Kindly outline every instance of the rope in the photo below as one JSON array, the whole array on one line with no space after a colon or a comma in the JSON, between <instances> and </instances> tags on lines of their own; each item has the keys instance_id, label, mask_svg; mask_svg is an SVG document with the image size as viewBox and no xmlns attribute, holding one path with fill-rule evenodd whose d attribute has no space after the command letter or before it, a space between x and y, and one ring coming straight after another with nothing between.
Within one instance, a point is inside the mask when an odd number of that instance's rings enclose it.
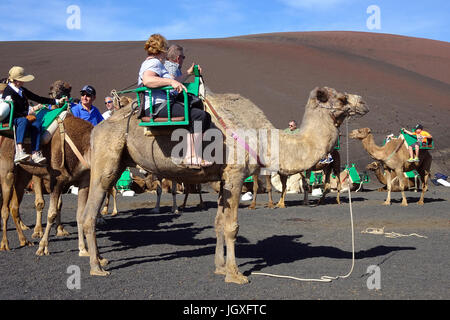
<instances>
[{"instance_id":1,"label":"rope","mask_svg":"<svg viewBox=\"0 0 450 320\"><path fill-rule=\"evenodd\" d=\"M379 228L369 227L364 230L360 233L368 234L383 235L388 238L392 238L409 237L414 236L422 238L427 238L429 237L425 236L415 233L408 234L404 234L393 232L386 232L384 231L385 227Z\"/></svg>"},{"instance_id":2,"label":"rope","mask_svg":"<svg viewBox=\"0 0 450 320\"><path fill-rule=\"evenodd\" d=\"M261 275L279 278L285 278L299 281L310 282L332 282L333 280L342 279L349 277L353 271L355 263L355 252L354 229L353 214L352 207L351 192L349 186L348 191L349 199L350 217L351 225L352 247L352 262L351 267L349 271L346 275L340 276L323 276L318 279L299 278L291 276L278 275L266 273L254 272L250 273L253 275ZM347 147L346 151L347 163L348 168L349 160L348 135L348 117L346 120L346 141Z\"/></svg>"}]
</instances>

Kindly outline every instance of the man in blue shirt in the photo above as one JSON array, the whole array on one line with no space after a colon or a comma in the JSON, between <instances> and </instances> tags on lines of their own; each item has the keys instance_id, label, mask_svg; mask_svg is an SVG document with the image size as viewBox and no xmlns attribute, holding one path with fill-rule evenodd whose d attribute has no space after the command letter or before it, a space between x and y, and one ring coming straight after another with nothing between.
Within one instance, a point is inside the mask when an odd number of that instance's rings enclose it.
<instances>
[{"instance_id":1,"label":"man in blue shirt","mask_svg":"<svg viewBox=\"0 0 450 320\"><path fill-rule=\"evenodd\" d=\"M90 85L86 85L80 90L81 96L80 102L71 108L72 114L77 117L81 118L92 123L94 126L104 120L103 116L98 109L92 104L96 97L96 92L94 88Z\"/></svg>"}]
</instances>

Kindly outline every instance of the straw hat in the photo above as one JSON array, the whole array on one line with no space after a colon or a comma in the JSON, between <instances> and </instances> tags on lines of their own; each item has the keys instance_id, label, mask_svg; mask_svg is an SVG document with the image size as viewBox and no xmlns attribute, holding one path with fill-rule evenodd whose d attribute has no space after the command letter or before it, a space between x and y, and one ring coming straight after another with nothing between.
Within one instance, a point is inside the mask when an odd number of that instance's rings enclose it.
<instances>
[{"instance_id":1,"label":"straw hat","mask_svg":"<svg viewBox=\"0 0 450 320\"><path fill-rule=\"evenodd\" d=\"M25 75L24 68L19 66L13 66L9 71L9 80L11 81L15 80L19 81L26 82L32 81L35 77L32 75Z\"/></svg>"}]
</instances>

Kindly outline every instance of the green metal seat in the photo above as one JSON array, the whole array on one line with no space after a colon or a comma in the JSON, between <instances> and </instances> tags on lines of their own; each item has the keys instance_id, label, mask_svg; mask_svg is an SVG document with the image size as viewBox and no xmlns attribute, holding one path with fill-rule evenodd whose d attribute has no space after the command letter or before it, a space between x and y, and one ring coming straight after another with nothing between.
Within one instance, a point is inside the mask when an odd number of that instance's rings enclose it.
<instances>
[{"instance_id":1,"label":"green metal seat","mask_svg":"<svg viewBox=\"0 0 450 320\"><path fill-rule=\"evenodd\" d=\"M130 187L132 182L131 173L128 167L122 174L118 181L117 180L116 187L117 191L126 191L130 190Z\"/></svg>"},{"instance_id":2,"label":"green metal seat","mask_svg":"<svg viewBox=\"0 0 450 320\"><path fill-rule=\"evenodd\" d=\"M4 101L7 102L10 106L10 113L9 117L8 117L2 121L0 129L0 135L3 136L10 138L14 138L13 119L13 115L14 105L12 101Z\"/></svg>"},{"instance_id":3,"label":"green metal seat","mask_svg":"<svg viewBox=\"0 0 450 320\"><path fill-rule=\"evenodd\" d=\"M141 100L139 93L148 93L148 98L150 102L150 115L154 112L152 101L152 90L162 90L166 92L168 116L167 118L157 117L143 117L138 126L150 127L155 126L172 126L189 125L189 113L188 92L198 97L200 88L200 73L197 64L194 67L194 82L183 83L187 89L187 92L183 91L184 99L184 116L172 117L171 112L170 92L175 89L170 86L156 88L140 87L135 89L122 91L118 92L118 94L129 93L136 93L138 108L145 102Z\"/></svg>"}]
</instances>

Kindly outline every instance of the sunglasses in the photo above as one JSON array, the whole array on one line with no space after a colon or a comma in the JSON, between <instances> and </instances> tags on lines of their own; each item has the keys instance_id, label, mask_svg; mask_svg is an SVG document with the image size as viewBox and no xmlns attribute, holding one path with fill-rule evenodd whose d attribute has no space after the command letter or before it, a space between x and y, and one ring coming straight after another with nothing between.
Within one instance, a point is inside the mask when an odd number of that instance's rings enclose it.
<instances>
[{"instance_id":1,"label":"sunglasses","mask_svg":"<svg viewBox=\"0 0 450 320\"><path fill-rule=\"evenodd\" d=\"M109 104L114 102L113 101L105 101L105 104Z\"/></svg>"},{"instance_id":2,"label":"sunglasses","mask_svg":"<svg viewBox=\"0 0 450 320\"><path fill-rule=\"evenodd\" d=\"M92 97L93 97L93 95L86 92L81 92L81 96Z\"/></svg>"}]
</instances>

